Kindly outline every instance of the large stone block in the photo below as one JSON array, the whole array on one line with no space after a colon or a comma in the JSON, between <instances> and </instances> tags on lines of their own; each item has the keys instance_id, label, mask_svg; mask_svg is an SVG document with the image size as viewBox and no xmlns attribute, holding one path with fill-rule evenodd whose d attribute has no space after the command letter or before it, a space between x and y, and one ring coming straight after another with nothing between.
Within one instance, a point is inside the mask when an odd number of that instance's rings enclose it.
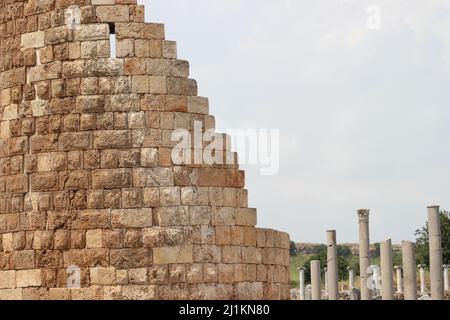
<instances>
[{"instance_id":1,"label":"large stone block","mask_svg":"<svg viewBox=\"0 0 450 320\"><path fill-rule=\"evenodd\" d=\"M208 114L209 112L209 102L207 98L199 97L188 97L187 104L188 112L190 113L203 114Z\"/></svg>"},{"instance_id":2,"label":"large stone block","mask_svg":"<svg viewBox=\"0 0 450 320\"><path fill-rule=\"evenodd\" d=\"M104 106L105 102L103 96L79 96L76 100L76 111L79 113L99 113L104 111Z\"/></svg>"},{"instance_id":3,"label":"large stone block","mask_svg":"<svg viewBox=\"0 0 450 320\"><path fill-rule=\"evenodd\" d=\"M109 26L106 24L92 24L88 25L81 25L74 29L74 35L75 41L84 41L105 40L109 40Z\"/></svg>"},{"instance_id":4,"label":"large stone block","mask_svg":"<svg viewBox=\"0 0 450 320\"><path fill-rule=\"evenodd\" d=\"M110 225L110 210L101 210L95 209L97 210L83 210L78 212L77 227L81 229L91 229L108 228Z\"/></svg>"},{"instance_id":5,"label":"large stone block","mask_svg":"<svg viewBox=\"0 0 450 320\"><path fill-rule=\"evenodd\" d=\"M41 31L37 31L35 32L27 33L21 35L21 45L22 49L35 48L41 48L45 46L44 35L45 37L45 32Z\"/></svg>"},{"instance_id":6,"label":"large stone block","mask_svg":"<svg viewBox=\"0 0 450 320\"><path fill-rule=\"evenodd\" d=\"M62 151L75 150L86 150L91 148L91 144L92 134L89 132L67 132L65 133L61 133L58 140L58 149Z\"/></svg>"},{"instance_id":7,"label":"large stone block","mask_svg":"<svg viewBox=\"0 0 450 320\"><path fill-rule=\"evenodd\" d=\"M113 210L111 214L111 224L113 228L144 228L152 226L152 208L143 208L141 209L129 209Z\"/></svg>"},{"instance_id":8,"label":"large stone block","mask_svg":"<svg viewBox=\"0 0 450 320\"><path fill-rule=\"evenodd\" d=\"M189 225L189 212L188 207L178 206L172 207L160 207L154 209L154 221L157 225L165 227L168 226L178 226Z\"/></svg>"},{"instance_id":9,"label":"large stone block","mask_svg":"<svg viewBox=\"0 0 450 320\"><path fill-rule=\"evenodd\" d=\"M193 246L182 246L180 247L169 247L153 248L153 254L154 264L161 265L165 264L188 263L193 263Z\"/></svg>"},{"instance_id":10,"label":"large stone block","mask_svg":"<svg viewBox=\"0 0 450 320\"><path fill-rule=\"evenodd\" d=\"M17 68L5 71L4 72L0 72L0 89L3 89L11 87L16 85L20 85L25 84L26 78L26 74L25 67L20 67L22 68Z\"/></svg>"},{"instance_id":11,"label":"large stone block","mask_svg":"<svg viewBox=\"0 0 450 320\"><path fill-rule=\"evenodd\" d=\"M158 298L157 293L157 288L159 288L155 285L127 285L129 286L124 286L122 289L122 295L124 299L131 300L153 300Z\"/></svg>"},{"instance_id":12,"label":"large stone block","mask_svg":"<svg viewBox=\"0 0 450 320\"><path fill-rule=\"evenodd\" d=\"M91 284L96 285L112 285L116 283L116 269L112 267L95 267L90 269L90 276Z\"/></svg>"},{"instance_id":13,"label":"large stone block","mask_svg":"<svg viewBox=\"0 0 450 320\"><path fill-rule=\"evenodd\" d=\"M21 270L17 271L16 276L17 287L37 287L41 286L41 269L36 269L32 270Z\"/></svg>"},{"instance_id":14,"label":"large stone block","mask_svg":"<svg viewBox=\"0 0 450 320\"><path fill-rule=\"evenodd\" d=\"M41 173L36 173L31 175L31 190L34 191L50 191L58 189L58 176L53 173L49 172L45 172Z\"/></svg>"},{"instance_id":15,"label":"large stone block","mask_svg":"<svg viewBox=\"0 0 450 320\"><path fill-rule=\"evenodd\" d=\"M110 252L111 265L119 269L125 269L147 267L151 261L151 253L149 249L143 248L137 249L115 249Z\"/></svg>"},{"instance_id":16,"label":"large stone block","mask_svg":"<svg viewBox=\"0 0 450 320\"><path fill-rule=\"evenodd\" d=\"M133 171L133 187L155 187L174 186L174 177L172 169L168 168L134 168Z\"/></svg>"},{"instance_id":17,"label":"large stone block","mask_svg":"<svg viewBox=\"0 0 450 320\"><path fill-rule=\"evenodd\" d=\"M243 226L249 226L253 227L256 226L257 222L257 216L256 209L246 208L236 208L235 214L236 224L236 225Z\"/></svg>"},{"instance_id":18,"label":"large stone block","mask_svg":"<svg viewBox=\"0 0 450 320\"><path fill-rule=\"evenodd\" d=\"M99 149L113 149L130 148L131 144L131 136L130 131L126 130L106 130L104 131L98 131L94 132L94 148Z\"/></svg>"},{"instance_id":19,"label":"large stone block","mask_svg":"<svg viewBox=\"0 0 450 320\"><path fill-rule=\"evenodd\" d=\"M0 289L12 289L16 287L16 271L12 270L7 270L9 271L0 271Z\"/></svg>"},{"instance_id":20,"label":"large stone block","mask_svg":"<svg viewBox=\"0 0 450 320\"><path fill-rule=\"evenodd\" d=\"M96 189L107 188L122 188L131 187L132 183L132 174L131 169L100 169L92 171L92 187Z\"/></svg>"},{"instance_id":21,"label":"large stone block","mask_svg":"<svg viewBox=\"0 0 450 320\"><path fill-rule=\"evenodd\" d=\"M129 7L124 5L118 5L114 6L100 6L96 8L96 14L98 21L103 22L125 22L129 21Z\"/></svg>"}]
</instances>

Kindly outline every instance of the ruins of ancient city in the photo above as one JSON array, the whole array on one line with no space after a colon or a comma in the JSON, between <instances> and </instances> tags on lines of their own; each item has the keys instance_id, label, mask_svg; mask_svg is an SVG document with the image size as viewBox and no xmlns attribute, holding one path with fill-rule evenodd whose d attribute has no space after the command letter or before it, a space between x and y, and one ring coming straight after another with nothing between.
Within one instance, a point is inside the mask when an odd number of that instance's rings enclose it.
<instances>
[{"instance_id":1,"label":"ruins of ancient city","mask_svg":"<svg viewBox=\"0 0 450 320\"><path fill-rule=\"evenodd\" d=\"M343 282L338 275L338 250L339 230L316 230L326 241L327 265L318 260L310 261L310 275L306 275L304 266L295 266L300 281L294 288L291 283L291 239L288 233L259 227L256 209L249 207L244 171L240 168L237 153L232 150L227 135L216 131L215 118L209 113L209 99L198 95L197 82L191 78L189 62L178 58L176 42L165 38L165 25L144 21L145 8L135 0L0 0L0 300L431 300L450 299L449 266L444 265L439 205L428 207L429 265L416 264L415 243L408 241L401 242L402 265L394 265L392 240L387 239L380 244L380 266L372 264L369 220L374 211L358 209L354 222L359 228L359 244L354 249L359 257L359 271L348 265L348 278ZM209 155L214 161L195 161L206 149L206 141L191 139L181 146L174 136L192 133L196 130L226 142ZM112 36L116 42L114 49L111 45Z\"/></svg>"}]
</instances>

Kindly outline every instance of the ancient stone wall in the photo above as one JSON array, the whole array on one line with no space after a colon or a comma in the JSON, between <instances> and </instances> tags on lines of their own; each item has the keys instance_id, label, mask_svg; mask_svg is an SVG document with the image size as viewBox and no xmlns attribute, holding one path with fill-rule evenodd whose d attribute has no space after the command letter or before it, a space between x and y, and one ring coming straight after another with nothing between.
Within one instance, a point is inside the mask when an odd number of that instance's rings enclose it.
<instances>
[{"instance_id":1,"label":"ancient stone wall","mask_svg":"<svg viewBox=\"0 0 450 320\"><path fill-rule=\"evenodd\" d=\"M189 78L189 63L178 59L175 41L165 41L164 25L144 22L144 8L132 0L0 0L0 299L289 299L289 235L275 231L256 228L256 210L248 208L243 173L236 164L196 165L174 165L170 156L174 145L170 135L176 127L192 130L194 121L200 121L204 130L214 128L214 118L208 114L208 99L197 96L196 82ZM67 8L72 5L80 7L81 23L74 28L66 22ZM114 30L117 39L116 58L110 58L110 34ZM76 288L77 270L80 276L80 288Z\"/></svg>"}]
</instances>

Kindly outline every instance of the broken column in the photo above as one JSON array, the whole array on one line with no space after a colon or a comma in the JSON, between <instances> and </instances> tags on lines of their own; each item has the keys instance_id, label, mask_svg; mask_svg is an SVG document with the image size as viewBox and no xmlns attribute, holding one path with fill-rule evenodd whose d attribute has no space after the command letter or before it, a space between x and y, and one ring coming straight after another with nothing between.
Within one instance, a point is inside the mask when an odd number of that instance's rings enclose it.
<instances>
[{"instance_id":1,"label":"broken column","mask_svg":"<svg viewBox=\"0 0 450 320\"><path fill-rule=\"evenodd\" d=\"M428 208L428 227L429 241L430 263L430 271L431 293L431 300L443 300L444 298L443 274L442 269L443 262L442 253L441 229L440 218L440 213L439 206L432 206Z\"/></svg>"},{"instance_id":2,"label":"broken column","mask_svg":"<svg viewBox=\"0 0 450 320\"><path fill-rule=\"evenodd\" d=\"M394 266L394 268L396 271L396 279L397 289L397 293L403 293L403 289L402 282L403 282L402 277L402 266L397 266L398 265Z\"/></svg>"},{"instance_id":3,"label":"broken column","mask_svg":"<svg viewBox=\"0 0 450 320\"><path fill-rule=\"evenodd\" d=\"M305 272L303 268L298 268L299 274L299 296L300 300L305 300Z\"/></svg>"},{"instance_id":4,"label":"broken column","mask_svg":"<svg viewBox=\"0 0 450 320\"><path fill-rule=\"evenodd\" d=\"M403 273L404 282L404 300L417 300L417 285L416 268L415 264L416 260L415 255L415 247L413 243L409 241L402 241L402 258L403 268L404 274Z\"/></svg>"},{"instance_id":5,"label":"broken column","mask_svg":"<svg viewBox=\"0 0 450 320\"><path fill-rule=\"evenodd\" d=\"M381 276L381 294L383 300L394 300L393 272L393 264L392 251L392 247L391 238L381 242L380 251Z\"/></svg>"},{"instance_id":6,"label":"broken column","mask_svg":"<svg viewBox=\"0 0 450 320\"><path fill-rule=\"evenodd\" d=\"M347 269L349 273L349 290L352 290L354 287L354 269L349 267Z\"/></svg>"},{"instance_id":7,"label":"broken column","mask_svg":"<svg viewBox=\"0 0 450 320\"><path fill-rule=\"evenodd\" d=\"M347 268L347 269L349 273L348 284L349 288L348 290L350 298L350 300L357 300L357 295L355 291L355 286L354 277L355 279L354 273L354 269L350 267Z\"/></svg>"},{"instance_id":8,"label":"broken column","mask_svg":"<svg viewBox=\"0 0 450 320\"><path fill-rule=\"evenodd\" d=\"M444 279L444 291L449 291L449 280L448 265L443 265Z\"/></svg>"},{"instance_id":9,"label":"broken column","mask_svg":"<svg viewBox=\"0 0 450 320\"><path fill-rule=\"evenodd\" d=\"M310 264L311 282L311 296L312 300L321 300L321 275L320 260L312 260Z\"/></svg>"},{"instance_id":10,"label":"broken column","mask_svg":"<svg viewBox=\"0 0 450 320\"><path fill-rule=\"evenodd\" d=\"M338 277L338 262L337 251L336 230L328 230L327 233L327 263L328 271L326 280L328 285L327 288L328 296L329 300L339 300Z\"/></svg>"},{"instance_id":11,"label":"broken column","mask_svg":"<svg viewBox=\"0 0 450 320\"><path fill-rule=\"evenodd\" d=\"M426 279L425 268L426 266L422 264L419 264L418 266L419 270L420 284L420 292L421 296L427 295L426 294Z\"/></svg>"},{"instance_id":12,"label":"broken column","mask_svg":"<svg viewBox=\"0 0 450 320\"><path fill-rule=\"evenodd\" d=\"M361 300L371 300L371 293L367 283L370 275L366 274L370 265L370 253L369 230L369 218L370 210L366 209L361 209L357 211L359 226L359 252L360 274Z\"/></svg>"}]
</instances>

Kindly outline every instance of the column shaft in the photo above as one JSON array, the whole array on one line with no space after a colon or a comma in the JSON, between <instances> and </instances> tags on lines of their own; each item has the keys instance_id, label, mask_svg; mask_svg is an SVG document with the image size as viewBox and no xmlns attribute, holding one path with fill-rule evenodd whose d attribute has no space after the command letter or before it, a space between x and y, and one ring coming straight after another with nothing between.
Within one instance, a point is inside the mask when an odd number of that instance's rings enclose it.
<instances>
[{"instance_id":1,"label":"column shaft","mask_svg":"<svg viewBox=\"0 0 450 320\"><path fill-rule=\"evenodd\" d=\"M336 230L331 230L327 232L327 266L328 270L327 274L328 300L339 300L338 277L338 262L337 251Z\"/></svg>"},{"instance_id":2,"label":"column shaft","mask_svg":"<svg viewBox=\"0 0 450 320\"><path fill-rule=\"evenodd\" d=\"M321 276L320 261L318 260L315 260L311 261L311 294L312 300L321 300Z\"/></svg>"},{"instance_id":3,"label":"column shaft","mask_svg":"<svg viewBox=\"0 0 450 320\"><path fill-rule=\"evenodd\" d=\"M402 257L403 269L404 275L403 273L404 285L404 300L417 300L417 285L416 268L415 247L413 243L409 241L402 241Z\"/></svg>"},{"instance_id":4,"label":"column shaft","mask_svg":"<svg viewBox=\"0 0 450 320\"><path fill-rule=\"evenodd\" d=\"M367 284L370 275L367 274L368 267L370 266L370 253L369 230L369 215L370 211L366 209L358 209L359 231L359 250L360 272L360 282L361 296L361 300L372 300L371 292Z\"/></svg>"},{"instance_id":5,"label":"column shaft","mask_svg":"<svg viewBox=\"0 0 450 320\"><path fill-rule=\"evenodd\" d=\"M381 242L380 250L381 266L381 294L383 300L394 300L393 272L393 264L392 251L392 247L391 238Z\"/></svg>"},{"instance_id":6,"label":"column shaft","mask_svg":"<svg viewBox=\"0 0 450 320\"><path fill-rule=\"evenodd\" d=\"M430 271L431 293L431 300L444 300L444 288L442 266L443 265L442 250L441 231L439 206L433 206L428 208L428 226L429 240L430 262Z\"/></svg>"}]
</instances>

